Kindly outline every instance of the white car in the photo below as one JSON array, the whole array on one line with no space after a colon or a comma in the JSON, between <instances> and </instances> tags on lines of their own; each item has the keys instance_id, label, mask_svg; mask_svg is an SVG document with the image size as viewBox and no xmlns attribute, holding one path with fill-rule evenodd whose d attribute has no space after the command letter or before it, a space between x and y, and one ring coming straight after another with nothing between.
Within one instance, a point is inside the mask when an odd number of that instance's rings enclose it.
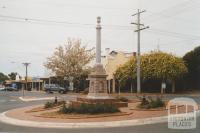
<instances>
[{"instance_id":1,"label":"white car","mask_svg":"<svg viewBox=\"0 0 200 133\"><path fill-rule=\"evenodd\" d=\"M6 89L4 87L0 87L0 91L4 91Z\"/></svg>"}]
</instances>

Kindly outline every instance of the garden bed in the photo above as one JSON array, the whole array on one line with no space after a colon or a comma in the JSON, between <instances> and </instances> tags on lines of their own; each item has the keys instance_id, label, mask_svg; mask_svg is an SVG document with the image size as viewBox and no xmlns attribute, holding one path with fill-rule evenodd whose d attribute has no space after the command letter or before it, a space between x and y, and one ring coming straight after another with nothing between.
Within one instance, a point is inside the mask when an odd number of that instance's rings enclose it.
<instances>
[{"instance_id":1,"label":"garden bed","mask_svg":"<svg viewBox=\"0 0 200 133\"><path fill-rule=\"evenodd\" d=\"M44 106L42 106L36 107L32 109L25 112L25 113L29 113L40 112L50 110L57 109L61 107L61 105L58 106L57 106L50 108L44 108Z\"/></svg>"},{"instance_id":2,"label":"garden bed","mask_svg":"<svg viewBox=\"0 0 200 133\"><path fill-rule=\"evenodd\" d=\"M60 106L62 105L66 102L64 101L60 101L56 102L46 102L44 106L42 106L36 107L30 110L26 111L26 113L30 113L44 111L55 109L62 107Z\"/></svg>"},{"instance_id":3,"label":"garden bed","mask_svg":"<svg viewBox=\"0 0 200 133\"><path fill-rule=\"evenodd\" d=\"M36 117L49 118L65 119L81 119L96 118L110 117L119 116L123 116L130 115L133 113L131 112L120 112L109 114L111 113L98 114L94 115L88 114L63 114L56 111L55 112L51 112L43 113L39 115L35 115Z\"/></svg>"}]
</instances>

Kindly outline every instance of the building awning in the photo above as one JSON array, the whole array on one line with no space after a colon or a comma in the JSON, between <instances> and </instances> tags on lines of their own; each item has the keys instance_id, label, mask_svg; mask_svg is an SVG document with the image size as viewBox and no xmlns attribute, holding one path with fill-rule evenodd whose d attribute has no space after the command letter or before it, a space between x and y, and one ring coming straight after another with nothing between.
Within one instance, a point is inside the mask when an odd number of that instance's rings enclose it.
<instances>
[{"instance_id":1,"label":"building awning","mask_svg":"<svg viewBox=\"0 0 200 133\"><path fill-rule=\"evenodd\" d=\"M6 79L5 84L8 85L15 83L26 83L26 80L7 80ZM43 82L43 80L37 79L38 80L27 79L28 84L29 83L36 82L40 83L38 82Z\"/></svg>"}]
</instances>

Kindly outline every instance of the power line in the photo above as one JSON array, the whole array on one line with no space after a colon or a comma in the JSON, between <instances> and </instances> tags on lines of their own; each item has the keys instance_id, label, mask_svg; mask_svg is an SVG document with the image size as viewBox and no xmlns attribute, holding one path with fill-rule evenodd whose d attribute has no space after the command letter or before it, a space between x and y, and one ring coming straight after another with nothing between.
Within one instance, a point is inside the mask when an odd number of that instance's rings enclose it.
<instances>
[{"instance_id":1,"label":"power line","mask_svg":"<svg viewBox=\"0 0 200 133\"><path fill-rule=\"evenodd\" d=\"M42 19L33 18L19 17L12 16L0 15L0 18L4 18L0 20L1 21L16 22L29 23L44 25L59 25L71 27L78 27L76 26L83 28L92 28L96 25L92 24L84 23L71 22L65 21L58 21ZM165 36L167 36L179 38L187 38L196 39L200 39L200 36L191 35L180 33L169 31L158 29L152 29L152 27L149 31L154 33L161 34ZM132 27L131 26L115 25L102 25L105 29L118 30L127 30L131 31L132 29Z\"/></svg>"},{"instance_id":2,"label":"power line","mask_svg":"<svg viewBox=\"0 0 200 133\"><path fill-rule=\"evenodd\" d=\"M163 13L159 13L161 12L157 13L159 12L155 12L149 11L149 13L153 15L149 16L150 19L150 17L155 15L159 17L163 17L165 19L169 19L167 18L171 19L176 20L183 22L188 21L188 20L182 18L178 18L173 15L174 16L170 15L167 15ZM158 20L157 18L156 22ZM152 20L152 22L153 22L153 21Z\"/></svg>"},{"instance_id":3,"label":"power line","mask_svg":"<svg viewBox=\"0 0 200 133\"><path fill-rule=\"evenodd\" d=\"M186 41L193 41L191 40L182 40L180 41L176 41L170 42L160 43L160 44L165 46L168 45L176 45ZM190 45L190 44L189 43L189 45Z\"/></svg>"},{"instance_id":4,"label":"power line","mask_svg":"<svg viewBox=\"0 0 200 133\"><path fill-rule=\"evenodd\" d=\"M190 35L176 32L168 31L160 29L155 29L151 28L151 29L147 31L152 33L161 35L166 36L177 38L186 39L184 38L196 39L200 39L200 36ZM22 23L21 22L27 23L38 24L43 25L58 26L56 25L67 27L76 27L77 29L77 26L83 28L87 28L91 29L91 27L87 26L79 25L75 25L61 24L63 25L59 24L48 23L36 22L29 22L17 20L10 20L0 19L0 21L16 22ZM118 30L125 30L132 31L132 27L128 26L116 25L104 25L101 27L107 28L105 29ZM92 27L93 29L93 26Z\"/></svg>"},{"instance_id":5,"label":"power line","mask_svg":"<svg viewBox=\"0 0 200 133\"><path fill-rule=\"evenodd\" d=\"M173 13L174 15L175 13L174 9L175 10L178 10L178 8L182 8L182 9L186 7L184 6L186 6L192 2L194 1L193 0L189 0L176 4L175 5L165 9L159 12L161 13L169 11ZM177 13L176 12L176 14L177 14Z\"/></svg>"},{"instance_id":6,"label":"power line","mask_svg":"<svg viewBox=\"0 0 200 133\"><path fill-rule=\"evenodd\" d=\"M18 22L24 22L28 23L41 24L46 25L50 24L57 25L71 26L75 26L79 25L77 26L92 27L92 28L96 25L92 24L80 23L75 22L61 21L48 20L44 19L40 19L30 18L20 17L10 16L0 15L0 18L6 18L4 19L0 19L0 21ZM102 26L107 28L114 29L118 28L120 30L132 30L128 28L133 28L130 26L114 25L102 25Z\"/></svg>"},{"instance_id":7,"label":"power line","mask_svg":"<svg viewBox=\"0 0 200 133\"><path fill-rule=\"evenodd\" d=\"M177 38L183 38L186 39L184 38L195 39L200 39L200 36L192 35L181 33L169 31L160 29L156 29L152 28L148 31L151 32L159 34L164 34L165 36L169 36Z\"/></svg>"},{"instance_id":8,"label":"power line","mask_svg":"<svg viewBox=\"0 0 200 133\"><path fill-rule=\"evenodd\" d=\"M176 4L176 5L165 9L159 12L155 12L149 11L152 15L148 17L150 20L155 20L150 22L158 21L158 19L152 19L152 16L156 15L162 17L168 18L171 19L175 19L183 22L187 21L187 20L180 18L176 18L174 17L181 13L188 11L189 10L185 10L187 9L191 10L195 8L193 7L197 5L193 5L195 4L190 2L195 2L195 0L187 0L187 1L179 3L180 4ZM167 15L166 12L170 13L170 15L169 15ZM193 8L191 8L191 3L192 5ZM174 15L171 15L172 13Z\"/></svg>"},{"instance_id":9,"label":"power line","mask_svg":"<svg viewBox=\"0 0 200 133\"><path fill-rule=\"evenodd\" d=\"M91 23L91 26L89 26L78 24L80 25L76 24L78 25L74 24L61 24L51 23L35 22L29 22L31 21L27 22L18 20L12 20L0 19L0 21L5 22L11 22L24 23L33 24L37 24L47 26L60 26L73 28L72 27L78 28L76 27L83 28L91 29L93 30L94 25L93 27ZM127 30L131 31L130 27L129 26L125 26L111 25L103 25L101 26L105 28L105 30L124 30L129 31Z\"/></svg>"},{"instance_id":10,"label":"power line","mask_svg":"<svg viewBox=\"0 0 200 133\"><path fill-rule=\"evenodd\" d=\"M35 22L39 22L54 23L63 24L67 24L71 25L72 24L79 25L94 26L94 24L87 24L79 23L64 21L58 21L50 20L40 19L32 18L20 17L8 16L4 15L0 15L0 17L5 18L12 19L21 20L29 22L31 21Z\"/></svg>"}]
</instances>

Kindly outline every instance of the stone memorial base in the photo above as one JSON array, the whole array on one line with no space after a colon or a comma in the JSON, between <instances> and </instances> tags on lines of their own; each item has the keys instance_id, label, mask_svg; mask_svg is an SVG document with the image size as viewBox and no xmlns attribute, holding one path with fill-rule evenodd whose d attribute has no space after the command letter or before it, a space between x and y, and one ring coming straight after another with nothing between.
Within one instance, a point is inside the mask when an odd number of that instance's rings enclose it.
<instances>
[{"instance_id":1,"label":"stone memorial base","mask_svg":"<svg viewBox=\"0 0 200 133\"><path fill-rule=\"evenodd\" d=\"M106 78L107 76L102 64L95 64L95 65L91 73L88 77L88 80L90 80L89 87L89 95L88 93L87 98L92 99L110 99L110 98L107 91L107 82Z\"/></svg>"},{"instance_id":2,"label":"stone memorial base","mask_svg":"<svg viewBox=\"0 0 200 133\"><path fill-rule=\"evenodd\" d=\"M90 104L88 105L97 104L103 104L110 105L114 106L118 108L123 107L128 107L128 103L126 102L122 102L116 99L96 99L84 98L78 97L76 101L72 101L70 102L73 107L78 107L82 105L80 104Z\"/></svg>"},{"instance_id":3,"label":"stone memorial base","mask_svg":"<svg viewBox=\"0 0 200 133\"><path fill-rule=\"evenodd\" d=\"M89 75L88 80L90 80L89 91L87 97L78 97L76 101L71 101L71 104L74 106L80 106L82 104L103 104L112 105L118 107L128 107L128 103L124 102L121 102L117 99L110 97L107 92L107 82L106 78L107 76L102 64L96 64L93 69L92 73Z\"/></svg>"}]
</instances>

